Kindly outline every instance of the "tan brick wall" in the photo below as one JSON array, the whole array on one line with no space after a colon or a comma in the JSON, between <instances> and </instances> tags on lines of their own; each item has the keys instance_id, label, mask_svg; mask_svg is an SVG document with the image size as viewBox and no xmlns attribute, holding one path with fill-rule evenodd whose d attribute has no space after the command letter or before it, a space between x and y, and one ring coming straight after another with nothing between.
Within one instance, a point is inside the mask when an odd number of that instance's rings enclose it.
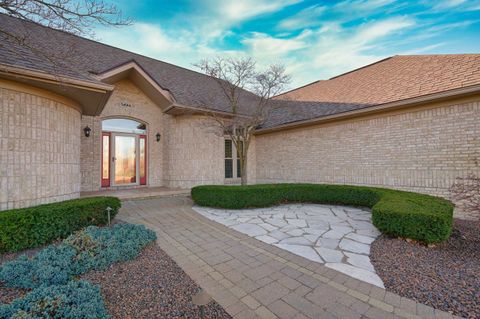
<instances>
[{"instance_id":1,"label":"tan brick wall","mask_svg":"<svg viewBox=\"0 0 480 319\"><path fill-rule=\"evenodd\" d=\"M138 87L128 80L123 80L115 83L115 89L100 116L95 117L87 116L82 116L82 129L88 125L92 130L90 137L86 137L82 133L81 142L81 187L82 191L90 191L99 190L101 186L101 120L108 118L129 118L147 123L147 186L163 186L163 170L165 139L166 132L164 131L163 118L169 116L163 114L162 109L146 96ZM162 136L161 141L157 143L155 135L159 132ZM122 101L132 106L122 106Z\"/></svg>"},{"instance_id":2,"label":"tan brick wall","mask_svg":"<svg viewBox=\"0 0 480 319\"><path fill-rule=\"evenodd\" d=\"M221 129L215 121L209 117L194 115L182 115L184 116L168 117L165 122L167 134L166 135L166 150L165 148L166 160L165 185L171 187L190 188L197 185L214 184L238 184L241 180L226 180L224 177L224 137ZM250 184L255 183L255 136L251 143L248 155L249 159L247 170Z\"/></svg>"},{"instance_id":3,"label":"tan brick wall","mask_svg":"<svg viewBox=\"0 0 480 319\"><path fill-rule=\"evenodd\" d=\"M165 184L170 187L175 187L188 188L196 185L207 184L223 184L224 180L224 173L223 169L224 161L224 140L218 127L214 124L212 120L201 116L182 116L170 117L165 122L167 134L165 136L166 148L165 152L166 156L165 160L167 169L165 173Z\"/></svg>"},{"instance_id":4,"label":"tan brick wall","mask_svg":"<svg viewBox=\"0 0 480 319\"><path fill-rule=\"evenodd\" d=\"M257 182L297 182L330 183L381 186L444 196L448 196L448 189L456 177L472 173L480 174L480 97L472 99L421 107L405 111L301 128L256 136L256 157Z\"/></svg>"},{"instance_id":5,"label":"tan brick wall","mask_svg":"<svg viewBox=\"0 0 480 319\"><path fill-rule=\"evenodd\" d=\"M0 82L0 210L25 207L75 198L79 196L80 186L80 112L65 100L33 88L6 82Z\"/></svg>"}]
</instances>

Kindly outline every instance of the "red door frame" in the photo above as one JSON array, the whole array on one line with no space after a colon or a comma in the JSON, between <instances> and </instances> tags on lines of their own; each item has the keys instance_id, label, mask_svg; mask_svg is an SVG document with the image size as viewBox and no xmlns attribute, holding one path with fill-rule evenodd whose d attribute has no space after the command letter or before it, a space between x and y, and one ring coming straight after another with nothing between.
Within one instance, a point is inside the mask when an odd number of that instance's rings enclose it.
<instances>
[{"instance_id":1,"label":"red door frame","mask_svg":"<svg viewBox=\"0 0 480 319\"><path fill-rule=\"evenodd\" d=\"M144 163L145 173L144 177L141 177L141 172L139 172L140 178L140 185L146 185L147 179L147 153L147 142L146 135L139 135L139 141L143 139L144 141Z\"/></svg>"},{"instance_id":2,"label":"red door frame","mask_svg":"<svg viewBox=\"0 0 480 319\"><path fill-rule=\"evenodd\" d=\"M111 165L111 159L112 143L111 132L102 132L102 138L101 142L102 147L101 166L101 187L110 187ZM108 141L109 145L108 152L108 178L103 179L103 158L104 152L103 145L103 140L104 136L108 136ZM144 177L141 177L141 172L139 172L140 178L140 185L146 185L147 181L147 173L148 169L147 162L147 140L146 135L139 135L139 140L144 139L144 161L145 173Z\"/></svg>"},{"instance_id":3,"label":"red door frame","mask_svg":"<svg viewBox=\"0 0 480 319\"><path fill-rule=\"evenodd\" d=\"M111 133L109 132L102 132L102 138L101 142L102 147L101 166L101 186L104 187L108 187L110 186L111 166L111 148L112 144L111 139ZM103 168L104 144L103 142L104 136L108 136L108 145L109 143L108 150L108 178L104 179L103 176Z\"/></svg>"}]
</instances>

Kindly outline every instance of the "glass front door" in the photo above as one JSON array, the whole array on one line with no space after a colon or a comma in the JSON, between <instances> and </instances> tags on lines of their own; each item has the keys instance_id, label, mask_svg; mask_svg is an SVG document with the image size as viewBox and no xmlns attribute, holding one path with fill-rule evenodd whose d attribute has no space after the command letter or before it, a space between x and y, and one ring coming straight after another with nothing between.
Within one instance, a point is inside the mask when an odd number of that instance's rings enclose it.
<instances>
[{"instance_id":1,"label":"glass front door","mask_svg":"<svg viewBox=\"0 0 480 319\"><path fill-rule=\"evenodd\" d=\"M113 167L114 167L114 185L137 184L137 173L138 169L137 164L138 162L136 154L137 154L137 137L128 135L114 135L114 157L113 159L114 163Z\"/></svg>"},{"instance_id":2,"label":"glass front door","mask_svg":"<svg viewBox=\"0 0 480 319\"><path fill-rule=\"evenodd\" d=\"M101 187L136 185L147 185L147 137L146 124L134 120L118 118L119 119L107 119L102 121L102 142Z\"/></svg>"}]
</instances>

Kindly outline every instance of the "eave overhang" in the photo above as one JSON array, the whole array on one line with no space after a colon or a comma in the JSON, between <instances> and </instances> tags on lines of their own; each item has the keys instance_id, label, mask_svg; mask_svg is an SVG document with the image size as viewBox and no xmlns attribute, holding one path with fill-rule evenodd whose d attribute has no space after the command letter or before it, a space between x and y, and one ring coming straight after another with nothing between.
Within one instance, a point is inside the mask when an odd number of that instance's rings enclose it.
<instances>
[{"instance_id":1,"label":"eave overhang","mask_svg":"<svg viewBox=\"0 0 480 319\"><path fill-rule=\"evenodd\" d=\"M238 114L234 115L233 113L229 112L212 109L204 107L198 107L188 106L177 104L173 104L164 110L164 113L172 115L205 115L215 117L231 118L236 117L247 118L251 117L247 115Z\"/></svg>"},{"instance_id":2,"label":"eave overhang","mask_svg":"<svg viewBox=\"0 0 480 319\"><path fill-rule=\"evenodd\" d=\"M114 88L112 85L94 81L82 80L66 76L54 75L39 71L4 64L0 64L0 79L13 81L31 86L49 91L68 98L78 103L81 109L82 114L89 115L99 115Z\"/></svg>"}]
</instances>

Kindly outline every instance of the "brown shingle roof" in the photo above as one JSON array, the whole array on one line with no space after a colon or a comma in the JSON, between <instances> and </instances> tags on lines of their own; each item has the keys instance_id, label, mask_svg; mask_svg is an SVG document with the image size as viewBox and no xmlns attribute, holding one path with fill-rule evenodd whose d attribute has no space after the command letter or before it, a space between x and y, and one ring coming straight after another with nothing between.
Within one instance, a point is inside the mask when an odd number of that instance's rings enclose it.
<instances>
[{"instance_id":1,"label":"brown shingle roof","mask_svg":"<svg viewBox=\"0 0 480 319\"><path fill-rule=\"evenodd\" d=\"M201 106L223 111L229 111L229 104L217 82L207 75L127 51L64 32L58 31L33 23L23 21L0 13L0 30L25 37L27 44L36 49L32 50L20 45L17 41L8 41L5 35L0 31L0 63L49 73L61 76L67 76L82 80L97 81L94 75L99 74L131 61L135 61L140 66L163 88L170 91L178 104L190 106ZM256 96L248 91L242 91L239 104L244 107L244 113L248 113L248 110Z\"/></svg>"},{"instance_id":2,"label":"brown shingle roof","mask_svg":"<svg viewBox=\"0 0 480 319\"><path fill-rule=\"evenodd\" d=\"M274 111L262 128L269 128L284 124L318 118L411 98L480 84L480 54L461 54L457 55L435 55L395 56L327 80L318 81L277 96ZM0 31L0 63L94 82L99 80L94 76L134 60L161 87L171 92L177 103L188 106L199 106L229 112L229 103L215 80L209 76L164 62L63 32L13 18L0 13L0 30L24 36L27 42L45 52L50 52L54 62L14 41L8 41ZM245 114L249 114L256 98L254 94L244 90L239 102Z\"/></svg>"},{"instance_id":3,"label":"brown shingle roof","mask_svg":"<svg viewBox=\"0 0 480 319\"><path fill-rule=\"evenodd\" d=\"M451 55L424 55L396 56L388 58L327 80L321 80L287 92L275 97L277 105L267 122L262 125L262 129L268 129L285 124L294 124L298 122L315 119L393 102L401 101L480 84L480 54L453 54Z\"/></svg>"},{"instance_id":4,"label":"brown shingle roof","mask_svg":"<svg viewBox=\"0 0 480 319\"><path fill-rule=\"evenodd\" d=\"M394 56L364 67L324 81L318 81L297 89L285 93L276 97L280 99L288 98L293 100L338 103L351 103L375 105L456 89L478 84L480 83L480 54L455 54L453 55L426 55Z\"/></svg>"}]
</instances>

